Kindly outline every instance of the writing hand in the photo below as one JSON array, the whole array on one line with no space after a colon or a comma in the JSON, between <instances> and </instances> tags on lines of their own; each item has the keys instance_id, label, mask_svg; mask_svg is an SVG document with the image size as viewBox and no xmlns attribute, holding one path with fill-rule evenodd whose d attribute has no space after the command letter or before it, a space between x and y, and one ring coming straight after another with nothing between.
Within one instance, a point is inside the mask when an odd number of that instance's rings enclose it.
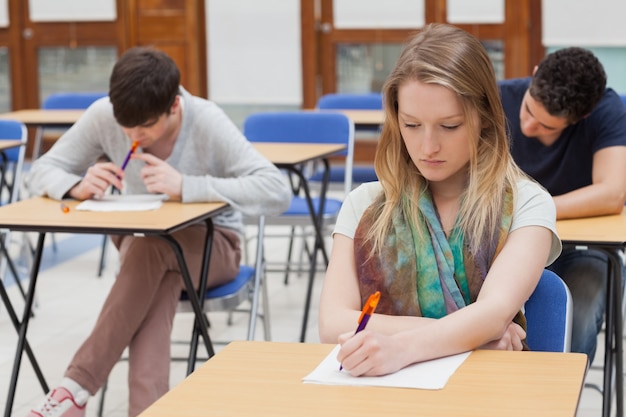
<instances>
[{"instance_id":1,"label":"writing hand","mask_svg":"<svg viewBox=\"0 0 626 417\"><path fill-rule=\"evenodd\" d=\"M170 200L180 200L182 196L182 174L175 169L169 164L153 155L145 153L133 154L130 158L144 161L146 164L140 171L141 177L147 189L150 193L160 193L168 195Z\"/></svg>"},{"instance_id":2,"label":"writing hand","mask_svg":"<svg viewBox=\"0 0 626 417\"><path fill-rule=\"evenodd\" d=\"M406 351L406 346L401 346L393 336L386 335L368 330L364 330L356 334L352 332L343 334L339 336L339 343L341 346L336 359L343 365L343 369L347 371L353 376L377 376L392 373L408 365Z\"/></svg>"},{"instance_id":3,"label":"writing hand","mask_svg":"<svg viewBox=\"0 0 626 417\"><path fill-rule=\"evenodd\" d=\"M78 200L84 200L92 198L101 198L105 194L107 189L112 185L120 190L122 187L122 180L124 173L120 168L111 162L101 162L89 167L83 179L68 192L70 196Z\"/></svg>"}]
</instances>

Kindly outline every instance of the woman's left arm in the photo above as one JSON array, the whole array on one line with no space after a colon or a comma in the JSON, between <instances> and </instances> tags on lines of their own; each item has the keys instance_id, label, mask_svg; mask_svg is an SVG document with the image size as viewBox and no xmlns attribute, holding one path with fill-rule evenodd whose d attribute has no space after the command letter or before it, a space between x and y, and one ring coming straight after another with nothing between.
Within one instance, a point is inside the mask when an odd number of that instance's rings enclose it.
<instances>
[{"instance_id":1,"label":"woman's left arm","mask_svg":"<svg viewBox=\"0 0 626 417\"><path fill-rule=\"evenodd\" d=\"M552 244L553 234L549 229L541 226L527 226L516 229L509 234L503 248L494 261L487 275L476 302L440 319L411 330L400 332L390 336L365 330L355 335L345 334L339 339L342 346L338 358L352 375L381 375L394 372L410 364L455 354L475 349L493 341L501 342L510 336L510 324L534 290L548 259ZM508 346L499 347L510 349L516 347L513 339Z\"/></svg>"}]
</instances>

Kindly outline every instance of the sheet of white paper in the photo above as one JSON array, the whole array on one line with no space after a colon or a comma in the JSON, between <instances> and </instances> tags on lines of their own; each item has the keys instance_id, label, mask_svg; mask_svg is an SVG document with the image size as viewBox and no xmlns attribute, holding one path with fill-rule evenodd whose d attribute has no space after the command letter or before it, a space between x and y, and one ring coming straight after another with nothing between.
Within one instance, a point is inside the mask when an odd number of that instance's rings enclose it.
<instances>
[{"instance_id":1,"label":"sheet of white paper","mask_svg":"<svg viewBox=\"0 0 626 417\"><path fill-rule=\"evenodd\" d=\"M77 205L76 209L86 211L108 212L121 211L144 211L155 210L161 207L162 202L169 197L164 194L150 194L128 195L122 195L114 194L112 195L107 195L97 200L96 199L86 200Z\"/></svg>"},{"instance_id":2,"label":"sheet of white paper","mask_svg":"<svg viewBox=\"0 0 626 417\"><path fill-rule=\"evenodd\" d=\"M339 348L338 344L313 372L303 378L303 382L330 385L375 386L441 390L450 378L471 352L464 353L411 365L392 374L376 377L353 377L345 370L339 371L340 364L336 358Z\"/></svg>"}]
</instances>

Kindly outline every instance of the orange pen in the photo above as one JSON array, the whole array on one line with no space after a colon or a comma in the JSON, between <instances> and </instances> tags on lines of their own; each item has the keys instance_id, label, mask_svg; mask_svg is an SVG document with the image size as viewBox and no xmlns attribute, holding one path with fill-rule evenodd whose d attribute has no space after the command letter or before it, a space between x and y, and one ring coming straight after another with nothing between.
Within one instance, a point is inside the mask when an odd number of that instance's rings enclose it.
<instances>
[{"instance_id":1,"label":"orange pen","mask_svg":"<svg viewBox=\"0 0 626 417\"><path fill-rule=\"evenodd\" d=\"M133 141L130 149L122 165L121 166L121 170L124 171L129 161L131 156L136 150L138 146L138 142L137 141Z\"/></svg>"},{"instance_id":2,"label":"orange pen","mask_svg":"<svg viewBox=\"0 0 626 417\"><path fill-rule=\"evenodd\" d=\"M361 314L358 321L358 326L355 332L355 334L363 330L367 324L370 317L374 312L380 299L380 292L378 291L370 296L363 307Z\"/></svg>"},{"instance_id":3,"label":"orange pen","mask_svg":"<svg viewBox=\"0 0 626 417\"><path fill-rule=\"evenodd\" d=\"M358 322L358 326L354 334L356 334L365 329L370 317L374 312L377 306L380 299L380 293L381 292L377 291L370 296L364 305L360 316ZM342 370L342 366L340 366L340 371Z\"/></svg>"}]
</instances>

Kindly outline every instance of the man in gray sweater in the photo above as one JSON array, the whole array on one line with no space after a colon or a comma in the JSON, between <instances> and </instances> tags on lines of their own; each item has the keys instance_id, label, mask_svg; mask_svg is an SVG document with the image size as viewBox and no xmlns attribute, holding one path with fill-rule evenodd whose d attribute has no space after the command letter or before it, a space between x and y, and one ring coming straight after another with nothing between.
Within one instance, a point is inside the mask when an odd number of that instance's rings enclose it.
<instances>
[{"instance_id":1,"label":"man in gray sweater","mask_svg":"<svg viewBox=\"0 0 626 417\"><path fill-rule=\"evenodd\" d=\"M179 71L174 62L164 53L151 48L132 48L122 55L114 67L110 80L109 96L95 102L49 151L33 164L26 182L31 193L57 199L70 198L81 200L101 197L112 186L129 194L161 193L184 203L215 201L226 201L231 208L213 219L215 227L208 281L210 287L233 280L238 271L241 254L239 236L243 232L242 213L251 216L278 214L286 210L291 200L291 190L280 171L256 151L221 109L208 100L193 96L181 87ZM129 348L129 416L136 416L169 389L170 336L177 303L184 286L175 255L167 242L156 237L112 236L120 255L119 272L92 331L73 358L59 387L51 391L40 408L31 411L30 416L45 417L53 415L61 417L84 416L86 401L103 385L125 348ZM199 223L176 233L174 237L181 245L192 277L198 280L207 226ZM138 147L123 171L121 167L134 141Z\"/></svg>"}]
</instances>

